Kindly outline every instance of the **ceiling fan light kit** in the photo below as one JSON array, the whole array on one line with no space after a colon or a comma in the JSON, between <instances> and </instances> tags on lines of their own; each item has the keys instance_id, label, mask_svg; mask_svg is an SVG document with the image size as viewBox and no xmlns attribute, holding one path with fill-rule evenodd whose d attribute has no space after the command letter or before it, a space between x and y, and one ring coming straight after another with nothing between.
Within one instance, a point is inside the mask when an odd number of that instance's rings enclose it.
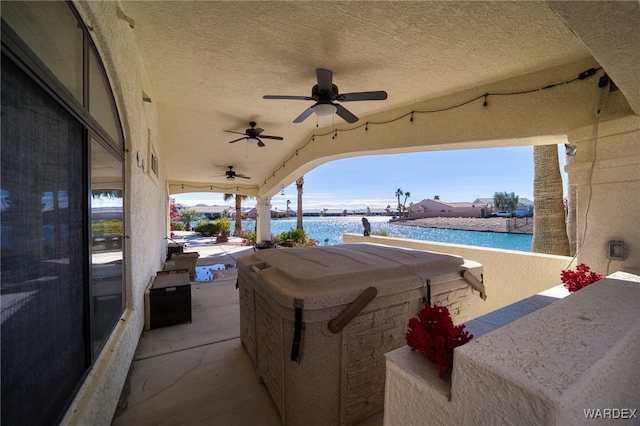
<instances>
[{"instance_id":1,"label":"ceiling fan light kit","mask_svg":"<svg viewBox=\"0 0 640 426\"><path fill-rule=\"evenodd\" d=\"M316 69L317 84L313 86L311 96L268 95L263 96L264 99L297 100L316 101L314 105L308 108L293 121L295 123L300 123L313 113L321 117L329 117L336 114L349 123L355 123L359 118L341 105L333 102L345 102L375 100L383 100L387 99L387 93L383 91L359 92L340 94L337 86L333 84L333 72L326 69Z\"/></svg>"},{"instance_id":2,"label":"ceiling fan light kit","mask_svg":"<svg viewBox=\"0 0 640 426\"><path fill-rule=\"evenodd\" d=\"M313 107L313 111L317 116L322 117L329 117L333 115L337 111L337 107L335 105L328 103L330 104L317 104Z\"/></svg>"}]
</instances>

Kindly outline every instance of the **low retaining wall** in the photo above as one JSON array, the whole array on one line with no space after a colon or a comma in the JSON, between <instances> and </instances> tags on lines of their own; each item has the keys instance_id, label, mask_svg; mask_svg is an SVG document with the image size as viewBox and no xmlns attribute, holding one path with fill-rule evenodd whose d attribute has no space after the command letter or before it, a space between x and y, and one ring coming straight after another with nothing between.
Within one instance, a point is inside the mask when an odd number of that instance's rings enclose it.
<instances>
[{"instance_id":1,"label":"low retaining wall","mask_svg":"<svg viewBox=\"0 0 640 426\"><path fill-rule=\"evenodd\" d=\"M640 417L640 371L637 367L640 350L640 319L636 313L640 302L640 276L619 272L483 336L455 349L452 383L439 379L435 365L406 346L387 353L384 424L435 424L484 425L507 424L529 425L548 424L617 424L624 420L623 424L637 424Z\"/></svg>"}]
</instances>

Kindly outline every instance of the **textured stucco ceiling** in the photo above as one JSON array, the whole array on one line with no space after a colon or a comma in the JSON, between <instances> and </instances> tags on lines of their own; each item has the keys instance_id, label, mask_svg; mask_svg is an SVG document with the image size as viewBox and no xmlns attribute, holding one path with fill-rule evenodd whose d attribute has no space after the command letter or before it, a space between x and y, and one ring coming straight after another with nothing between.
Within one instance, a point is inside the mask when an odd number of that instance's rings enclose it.
<instances>
[{"instance_id":1,"label":"textured stucco ceiling","mask_svg":"<svg viewBox=\"0 0 640 426\"><path fill-rule=\"evenodd\" d=\"M262 96L267 94L308 96L315 82L315 68L326 68L334 71L334 82L342 92L385 90L389 94L386 101L353 102L344 105L361 118L388 110L590 57L592 53L578 37L563 18L545 2L299 2L125 1L120 4L127 16L135 21L134 32L151 85L149 89L160 115L163 146L170 181L184 181L208 183L225 182L222 174L228 165L234 165L237 171L253 177L245 184L258 185L317 127L332 126L332 119L311 116L302 124L292 124L293 119L313 103L304 101L263 100ZM223 130L245 131L249 121L256 121L266 134L284 136L284 141L265 140L267 147L262 148L242 142L227 144L236 136ZM566 6L564 11L571 17L572 9ZM554 2L560 8L565 6L563 2ZM588 13L580 22L588 21Z\"/></svg>"}]
</instances>

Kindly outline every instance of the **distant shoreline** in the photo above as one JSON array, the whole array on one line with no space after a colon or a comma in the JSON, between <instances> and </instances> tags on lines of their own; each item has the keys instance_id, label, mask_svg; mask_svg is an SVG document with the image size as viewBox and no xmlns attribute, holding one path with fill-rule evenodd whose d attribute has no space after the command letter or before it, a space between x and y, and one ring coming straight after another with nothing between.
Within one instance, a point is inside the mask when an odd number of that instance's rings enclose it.
<instances>
[{"instance_id":1,"label":"distant shoreline","mask_svg":"<svg viewBox=\"0 0 640 426\"><path fill-rule=\"evenodd\" d=\"M533 234L533 218L512 218L510 219L497 217L487 218L459 218L436 217L432 218L425 218L400 220L396 219L389 222L401 225L431 228L463 230L487 232ZM511 229L506 229L508 224Z\"/></svg>"}]
</instances>

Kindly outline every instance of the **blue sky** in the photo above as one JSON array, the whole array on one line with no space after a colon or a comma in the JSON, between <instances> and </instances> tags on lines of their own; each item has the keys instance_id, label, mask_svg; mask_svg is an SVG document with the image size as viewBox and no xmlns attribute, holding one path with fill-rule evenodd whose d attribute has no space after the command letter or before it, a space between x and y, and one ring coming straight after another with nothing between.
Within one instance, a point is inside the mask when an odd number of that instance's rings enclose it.
<instances>
[{"instance_id":1,"label":"blue sky","mask_svg":"<svg viewBox=\"0 0 640 426\"><path fill-rule=\"evenodd\" d=\"M304 175L303 209L339 208L343 209L378 208L397 205L395 193L398 188L411 194L406 205L439 195L442 201L457 202L470 202L477 198L491 198L495 192L513 192L520 197L533 200L533 147L524 147L475 149L383 155L375 155L338 160L322 165ZM188 205L204 204L211 205L233 204L224 202L222 194L194 193L175 195L176 202ZM290 208L296 210L297 194L294 183L284 188L284 197L281 193L271 198L272 206L282 210L286 209L286 199L291 201ZM560 170L565 165L564 147L559 146ZM255 201L247 201L246 206L255 206Z\"/></svg>"}]
</instances>

